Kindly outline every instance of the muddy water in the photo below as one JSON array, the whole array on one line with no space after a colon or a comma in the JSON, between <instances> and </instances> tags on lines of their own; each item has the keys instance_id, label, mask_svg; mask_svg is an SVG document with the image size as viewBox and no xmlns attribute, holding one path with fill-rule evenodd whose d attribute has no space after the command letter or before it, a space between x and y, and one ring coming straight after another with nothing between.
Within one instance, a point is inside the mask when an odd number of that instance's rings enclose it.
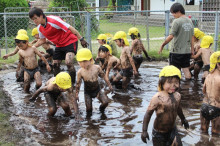
<instances>
[{"instance_id":1,"label":"muddy water","mask_svg":"<svg viewBox=\"0 0 220 146\"><path fill-rule=\"evenodd\" d=\"M48 111L44 96L42 93L35 103L29 103L28 100L31 96L30 94L25 94L23 91L22 84L15 82L15 72L13 71L1 76L1 80L3 80L3 88L6 93L11 98L12 104L10 108L11 112L12 112L11 121L17 121L14 127L27 133L27 137L25 141L26 144L53 145L145 145L141 140L142 123L145 112L151 98L157 91L158 74L162 67L166 65L166 63L143 63L140 69L141 76L139 78L132 82L135 86L143 90L138 90L132 89L127 92L122 92L119 90L115 90L114 94L107 94L111 101L104 114L99 112L99 106L100 104L97 99L93 99L93 115L91 116L86 115L83 93L83 84L82 84L79 96L79 106L82 117L86 119L80 123L76 123L74 116L70 117L64 117L64 111L59 107L55 117L49 119L46 115ZM211 136L211 133L209 129L209 135L200 134L200 113L199 109L201 104L203 95L202 92L202 85L200 80L196 82L185 82L181 81L182 104L184 113L190 124L190 129L186 130L181 126L179 118L177 118L177 126L184 145L210 145L208 146L216 145L220 145L220 138ZM148 128L148 132L151 139L151 134L154 118L155 120L155 114L153 114ZM44 82L53 75L45 73L42 77ZM35 92L34 83L31 84L31 92ZM150 140L147 145L152 145L152 141Z\"/></svg>"}]
</instances>

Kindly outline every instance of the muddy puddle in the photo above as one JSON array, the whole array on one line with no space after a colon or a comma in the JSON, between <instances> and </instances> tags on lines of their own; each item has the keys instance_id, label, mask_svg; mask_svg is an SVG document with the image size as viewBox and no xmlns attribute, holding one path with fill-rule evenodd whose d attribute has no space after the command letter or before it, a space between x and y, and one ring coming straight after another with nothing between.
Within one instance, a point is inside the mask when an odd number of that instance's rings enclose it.
<instances>
[{"instance_id":1,"label":"muddy puddle","mask_svg":"<svg viewBox=\"0 0 220 146\"><path fill-rule=\"evenodd\" d=\"M0 77L3 82L3 89L10 98L12 103L9 108L12 114L10 121L16 121L14 125L15 128L26 133L25 144L30 145L92 145L124 145L129 146L140 145L146 145L141 140L142 124L143 118L151 98L157 91L158 74L162 67L168 64L163 62L161 63L156 62L154 63L143 63L139 71L141 75L138 79L132 81L133 84L142 90L131 89L127 92L122 92L119 90L115 90L114 94L108 94L108 96L111 101L104 114L99 112L99 106L100 104L97 99L93 99L93 115L90 117L87 116L84 102L83 91L83 84L82 84L79 96L79 107L81 115L85 120L80 123L76 123L74 116L70 117L64 117L64 111L59 107L55 117L49 119L46 115L48 111L45 99L43 94L41 94L34 104L27 101L32 96L23 92L22 84L15 81L15 71L9 71ZM220 145L220 138L212 136L209 128L209 135L201 134L200 131L200 106L203 98L201 80L195 82L185 82L181 81L182 104L184 113L190 124L190 130L185 130L180 124L180 119L177 117L177 126L182 139L183 145L203 145L205 146ZM155 114L153 114L148 128L148 132L151 140L151 133ZM45 73L42 77L44 82L54 75ZM31 84L31 92L35 92L34 83ZM152 141L150 140L147 145L152 145Z\"/></svg>"}]
</instances>

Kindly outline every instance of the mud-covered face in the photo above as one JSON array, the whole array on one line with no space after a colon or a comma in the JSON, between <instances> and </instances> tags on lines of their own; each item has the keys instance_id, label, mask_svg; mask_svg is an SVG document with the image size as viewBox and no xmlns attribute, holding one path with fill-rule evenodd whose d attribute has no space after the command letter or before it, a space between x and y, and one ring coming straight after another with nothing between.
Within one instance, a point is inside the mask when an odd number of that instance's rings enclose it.
<instances>
[{"instance_id":1,"label":"mud-covered face","mask_svg":"<svg viewBox=\"0 0 220 146\"><path fill-rule=\"evenodd\" d=\"M16 39L15 42L18 47L23 50L27 49L28 47L28 41L24 40L20 40Z\"/></svg>"},{"instance_id":2,"label":"mud-covered face","mask_svg":"<svg viewBox=\"0 0 220 146\"><path fill-rule=\"evenodd\" d=\"M119 40L115 40L115 41L118 46L118 47L122 47L122 42Z\"/></svg>"},{"instance_id":3,"label":"mud-covered face","mask_svg":"<svg viewBox=\"0 0 220 146\"><path fill-rule=\"evenodd\" d=\"M103 40L98 39L98 43L101 45L104 45L105 43L104 44Z\"/></svg>"},{"instance_id":4,"label":"mud-covered face","mask_svg":"<svg viewBox=\"0 0 220 146\"><path fill-rule=\"evenodd\" d=\"M108 53L109 52L105 52L101 50L99 53L101 59L102 58L106 58Z\"/></svg>"},{"instance_id":5,"label":"mud-covered face","mask_svg":"<svg viewBox=\"0 0 220 146\"><path fill-rule=\"evenodd\" d=\"M35 35L34 36L35 39L39 39L39 34L37 34Z\"/></svg>"},{"instance_id":6,"label":"mud-covered face","mask_svg":"<svg viewBox=\"0 0 220 146\"><path fill-rule=\"evenodd\" d=\"M78 62L81 68L87 69L91 64L91 61L90 61L84 60L86 61L82 61Z\"/></svg>"},{"instance_id":7,"label":"mud-covered face","mask_svg":"<svg viewBox=\"0 0 220 146\"><path fill-rule=\"evenodd\" d=\"M173 78L170 80L166 80L163 86L163 90L169 93L173 93L177 91L180 85L179 80L177 78Z\"/></svg>"}]
</instances>

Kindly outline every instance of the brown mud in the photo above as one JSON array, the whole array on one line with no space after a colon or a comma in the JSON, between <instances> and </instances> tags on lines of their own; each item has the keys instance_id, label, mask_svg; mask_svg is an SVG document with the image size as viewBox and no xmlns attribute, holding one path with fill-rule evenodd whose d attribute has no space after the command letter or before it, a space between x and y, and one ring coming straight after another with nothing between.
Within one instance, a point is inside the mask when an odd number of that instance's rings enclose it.
<instances>
[{"instance_id":1,"label":"brown mud","mask_svg":"<svg viewBox=\"0 0 220 146\"><path fill-rule=\"evenodd\" d=\"M108 96L111 101L105 111L105 113L100 113L99 108L100 104L97 99L93 99L93 113L91 117L86 116L86 111L83 94L84 84L82 84L79 96L79 107L81 115L85 120L78 124L74 119L74 115L70 117L65 117L64 112L60 106L57 111L54 118L47 117L47 105L43 94L40 94L35 103L31 103L27 100L32 96L23 92L23 84L15 81L15 70L7 70L0 73L1 87L5 94L0 94L0 96L5 97L4 103L1 108L2 111L9 111L10 115L9 120L11 124L18 132L22 133L19 141L21 142L15 145L97 145L146 145L141 140L142 124L143 118L151 98L157 91L158 75L163 66L168 64L165 62L144 62L139 70L141 76L136 79L131 81L136 88L142 90L131 89L126 92L116 89L113 94L109 93ZM200 133L200 108L203 96L201 80L187 82L181 81L181 87L180 92L182 96L182 103L183 111L190 125L190 129L186 130L181 126L179 117L177 120L177 125L183 145L196 145L201 146L210 145L208 146L220 145L220 138L211 135L211 131L209 128L209 135ZM148 130L151 140L152 127L155 116L154 112L149 125ZM43 83L49 78L54 75L46 73L42 75ZM35 90L35 83L32 82L30 90L32 94ZM148 141L148 145L152 145L152 140ZM77 71L79 68L77 65L76 67ZM201 73L198 79L201 79Z\"/></svg>"}]
</instances>

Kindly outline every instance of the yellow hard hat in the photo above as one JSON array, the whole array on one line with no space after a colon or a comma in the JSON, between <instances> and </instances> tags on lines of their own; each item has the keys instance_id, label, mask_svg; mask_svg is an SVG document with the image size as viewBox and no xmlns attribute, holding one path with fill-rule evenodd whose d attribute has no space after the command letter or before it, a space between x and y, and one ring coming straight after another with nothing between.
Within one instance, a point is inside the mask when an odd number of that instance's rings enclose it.
<instances>
[{"instance_id":1,"label":"yellow hard hat","mask_svg":"<svg viewBox=\"0 0 220 146\"><path fill-rule=\"evenodd\" d=\"M209 48L210 47L210 43L211 45L214 41L213 37L208 35L207 35L203 37L200 45L201 48Z\"/></svg>"},{"instance_id":2,"label":"yellow hard hat","mask_svg":"<svg viewBox=\"0 0 220 146\"><path fill-rule=\"evenodd\" d=\"M25 41L29 40L29 37L25 34L18 34L15 39L20 40L27 40Z\"/></svg>"},{"instance_id":3,"label":"yellow hard hat","mask_svg":"<svg viewBox=\"0 0 220 146\"><path fill-rule=\"evenodd\" d=\"M97 40L103 40L107 41L107 36L104 34L99 34L97 38Z\"/></svg>"},{"instance_id":4,"label":"yellow hard hat","mask_svg":"<svg viewBox=\"0 0 220 146\"><path fill-rule=\"evenodd\" d=\"M87 61L91 60L92 56L92 55L91 51L87 48L82 48L84 49L80 49L77 53L76 56L76 60L80 62L81 61L86 61L87 59Z\"/></svg>"},{"instance_id":5,"label":"yellow hard hat","mask_svg":"<svg viewBox=\"0 0 220 146\"><path fill-rule=\"evenodd\" d=\"M194 28L194 35L197 39L201 39L205 36L204 32L203 32L197 28Z\"/></svg>"},{"instance_id":6,"label":"yellow hard hat","mask_svg":"<svg viewBox=\"0 0 220 146\"><path fill-rule=\"evenodd\" d=\"M126 46L129 46L129 42L128 42L126 33L123 31L120 31L116 32L116 33L113 38L113 40L123 39Z\"/></svg>"},{"instance_id":7,"label":"yellow hard hat","mask_svg":"<svg viewBox=\"0 0 220 146\"><path fill-rule=\"evenodd\" d=\"M62 89L67 89L71 87L72 86L71 79L70 75L68 73L64 72L60 72L60 73L56 75L55 80L54 79L53 84L59 85L57 86L60 87Z\"/></svg>"},{"instance_id":8,"label":"yellow hard hat","mask_svg":"<svg viewBox=\"0 0 220 146\"><path fill-rule=\"evenodd\" d=\"M34 35L39 34L37 27L36 29L35 27L32 31L32 36L36 36Z\"/></svg>"},{"instance_id":9,"label":"yellow hard hat","mask_svg":"<svg viewBox=\"0 0 220 146\"><path fill-rule=\"evenodd\" d=\"M102 45L108 49L110 54L112 55L112 50L111 46L110 46L106 44Z\"/></svg>"},{"instance_id":10,"label":"yellow hard hat","mask_svg":"<svg viewBox=\"0 0 220 146\"><path fill-rule=\"evenodd\" d=\"M19 29L21 30L18 30L17 35L22 34L26 34L27 36L27 31L23 29Z\"/></svg>"},{"instance_id":11,"label":"yellow hard hat","mask_svg":"<svg viewBox=\"0 0 220 146\"><path fill-rule=\"evenodd\" d=\"M216 51L218 52L214 52L210 57L210 71L209 69L210 72L214 71L214 70L216 66L216 64L220 62L220 51Z\"/></svg>"},{"instance_id":12,"label":"yellow hard hat","mask_svg":"<svg viewBox=\"0 0 220 146\"><path fill-rule=\"evenodd\" d=\"M128 33L129 37L131 34L135 34L133 35L138 36L139 30L135 27L133 27L129 29Z\"/></svg>"}]
</instances>

